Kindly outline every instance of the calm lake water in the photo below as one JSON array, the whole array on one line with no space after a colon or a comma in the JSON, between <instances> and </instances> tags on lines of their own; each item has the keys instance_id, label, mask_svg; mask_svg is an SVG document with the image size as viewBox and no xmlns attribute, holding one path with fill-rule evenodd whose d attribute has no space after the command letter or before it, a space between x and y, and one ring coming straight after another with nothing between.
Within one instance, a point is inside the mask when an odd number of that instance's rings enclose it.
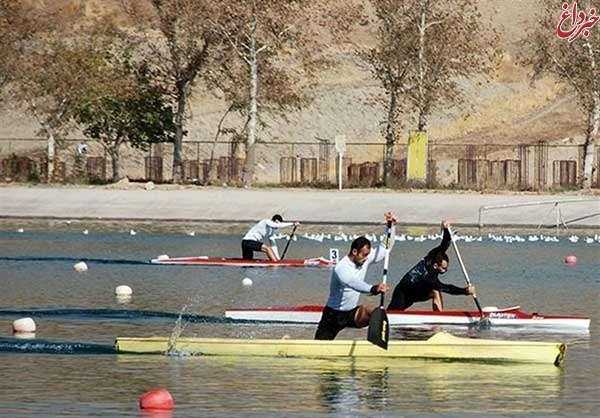
<instances>
[{"instance_id":1,"label":"calm lake water","mask_svg":"<svg viewBox=\"0 0 600 418\"><path fill-rule=\"evenodd\" d=\"M589 315L592 319L590 333L567 333L496 329L483 330L451 329L454 334L486 338L562 341L569 345L564 367L427 361L368 361L145 356L118 355L112 350L116 336L170 335L180 311L189 315L183 336L272 337L312 338L315 327L237 323L224 319L224 311L231 307L275 305L322 304L326 300L330 273L327 269L250 269L226 267L158 266L146 264L148 259L164 253L173 257L190 255L239 256L239 236L141 232L134 236L127 233L90 231L88 235L76 232L0 232L0 417L333 417L497 417L501 416L582 417L598 416L600 389L600 242L584 243L585 233L576 244L561 236L560 242L494 242L485 235L482 242L460 243L462 255L483 305L503 307L519 305L528 312ZM392 285L437 242L427 240L423 242L396 242L389 265ZM300 238L291 244L287 258L326 257L333 246L345 254L350 243L329 239L320 242ZM161 387L169 389L177 406L172 413L153 415L140 412L137 403L142 392ZM16 339L10 334L13 319L31 315L39 327L33 340ZM446 308L475 309L471 298L445 295ZM450 272L443 277L444 281L463 286L464 280L452 253ZM433 330L393 330L392 338L425 338ZM129 284L135 293L129 301L120 301L113 295L116 285ZM341 337L366 338L366 330L344 330ZM84 273L74 272L72 265L85 258L90 270ZM368 275L372 283L380 279L382 266L374 265ZM578 264L567 267L563 261L567 254L577 254ZM251 288L241 285L245 276L254 280Z\"/></svg>"}]
</instances>

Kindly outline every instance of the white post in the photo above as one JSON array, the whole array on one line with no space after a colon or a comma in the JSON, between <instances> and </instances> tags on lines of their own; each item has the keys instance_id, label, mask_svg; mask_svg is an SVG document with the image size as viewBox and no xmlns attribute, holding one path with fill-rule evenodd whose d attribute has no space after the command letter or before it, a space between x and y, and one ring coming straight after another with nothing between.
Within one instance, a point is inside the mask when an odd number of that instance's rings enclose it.
<instances>
[{"instance_id":1,"label":"white post","mask_svg":"<svg viewBox=\"0 0 600 418\"><path fill-rule=\"evenodd\" d=\"M342 189L342 183L343 175L342 177L343 163L343 155L342 153L338 153L338 181L339 191L343 190Z\"/></svg>"},{"instance_id":2,"label":"white post","mask_svg":"<svg viewBox=\"0 0 600 418\"><path fill-rule=\"evenodd\" d=\"M335 138L335 147L338 154L338 187L340 192L342 189L342 181L343 177L342 173L343 169L343 155L346 149L346 137L343 135L337 135Z\"/></svg>"}]
</instances>

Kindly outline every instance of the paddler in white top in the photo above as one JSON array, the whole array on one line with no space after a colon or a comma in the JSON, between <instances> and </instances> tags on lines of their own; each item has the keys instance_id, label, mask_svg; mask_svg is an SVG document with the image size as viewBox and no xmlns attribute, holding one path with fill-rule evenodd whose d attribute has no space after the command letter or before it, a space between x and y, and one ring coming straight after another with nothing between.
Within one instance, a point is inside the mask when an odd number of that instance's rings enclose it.
<instances>
[{"instance_id":1,"label":"paddler in white top","mask_svg":"<svg viewBox=\"0 0 600 418\"><path fill-rule=\"evenodd\" d=\"M353 328L362 328L368 325L372 312L379 307L369 307L358 304L360 294L376 295L387 292L390 288L387 284L382 282L373 286L365 282L365 278L369 264L378 262L384 259L386 250L385 241L376 249L372 252L370 240L362 236L353 241L349 252L334 268L331 276L329 296L315 335L316 340L333 340L341 330L348 327ZM395 236L395 230L394 226L397 221L396 215L388 211L385 215L386 222L392 221L392 237ZM393 246L394 241L393 237L390 244Z\"/></svg>"},{"instance_id":2,"label":"paddler in white top","mask_svg":"<svg viewBox=\"0 0 600 418\"><path fill-rule=\"evenodd\" d=\"M276 243L274 236L278 228L301 225L299 222L284 222L281 215L277 214L270 219L266 219L262 220L253 226L246 234L242 240L241 246L243 259L252 260L254 251L267 253L269 260L278 262L280 258L278 252ZM271 244L270 246L263 242L268 238Z\"/></svg>"}]
</instances>

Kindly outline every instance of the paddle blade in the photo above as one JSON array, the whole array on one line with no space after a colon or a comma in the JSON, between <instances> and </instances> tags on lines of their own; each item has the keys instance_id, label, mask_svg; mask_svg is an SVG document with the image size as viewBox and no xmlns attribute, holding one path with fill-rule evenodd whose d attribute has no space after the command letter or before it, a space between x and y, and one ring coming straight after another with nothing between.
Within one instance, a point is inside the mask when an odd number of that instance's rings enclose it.
<instances>
[{"instance_id":1,"label":"paddle blade","mask_svg":"<svg viewBox=\"0 0 600 418\"><path fill-rule=\"evenodd\" d=\"M368 333L368 341L386 350L387 350L388 346L389 334L389 324L387 314L384 308L380 306L373 312L370 318Z\"/></svg>"},{"instance_id":2,"label":"paddle blade","mask_svg":"<svg viewBox=\"0 0 600 418\"><path fill-rule=\"evenodd\" d=\"M479 328L482 329L490 329L491 325L491 321L486 317L481 317L479 323Z\"/></svg>"}]
</instances>

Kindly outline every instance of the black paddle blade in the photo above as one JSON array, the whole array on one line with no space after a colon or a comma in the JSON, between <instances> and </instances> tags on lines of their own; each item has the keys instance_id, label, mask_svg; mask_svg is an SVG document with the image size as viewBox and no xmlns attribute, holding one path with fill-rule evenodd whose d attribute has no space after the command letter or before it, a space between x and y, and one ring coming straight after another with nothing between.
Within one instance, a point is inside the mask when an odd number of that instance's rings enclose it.
<instances>
[{"instance_id":1,"label":"black paddle blade","mask_svg":"<svg viewBox=\"0 0 600 418\"><path fill-rule=\"evenodd\" d=\"M389 334L389 324L387 314L384 308L380 306L373 312L370 318L368 333L368 341L386 350L387 350L388 346Z\"/></svg>"}]
</instances>

